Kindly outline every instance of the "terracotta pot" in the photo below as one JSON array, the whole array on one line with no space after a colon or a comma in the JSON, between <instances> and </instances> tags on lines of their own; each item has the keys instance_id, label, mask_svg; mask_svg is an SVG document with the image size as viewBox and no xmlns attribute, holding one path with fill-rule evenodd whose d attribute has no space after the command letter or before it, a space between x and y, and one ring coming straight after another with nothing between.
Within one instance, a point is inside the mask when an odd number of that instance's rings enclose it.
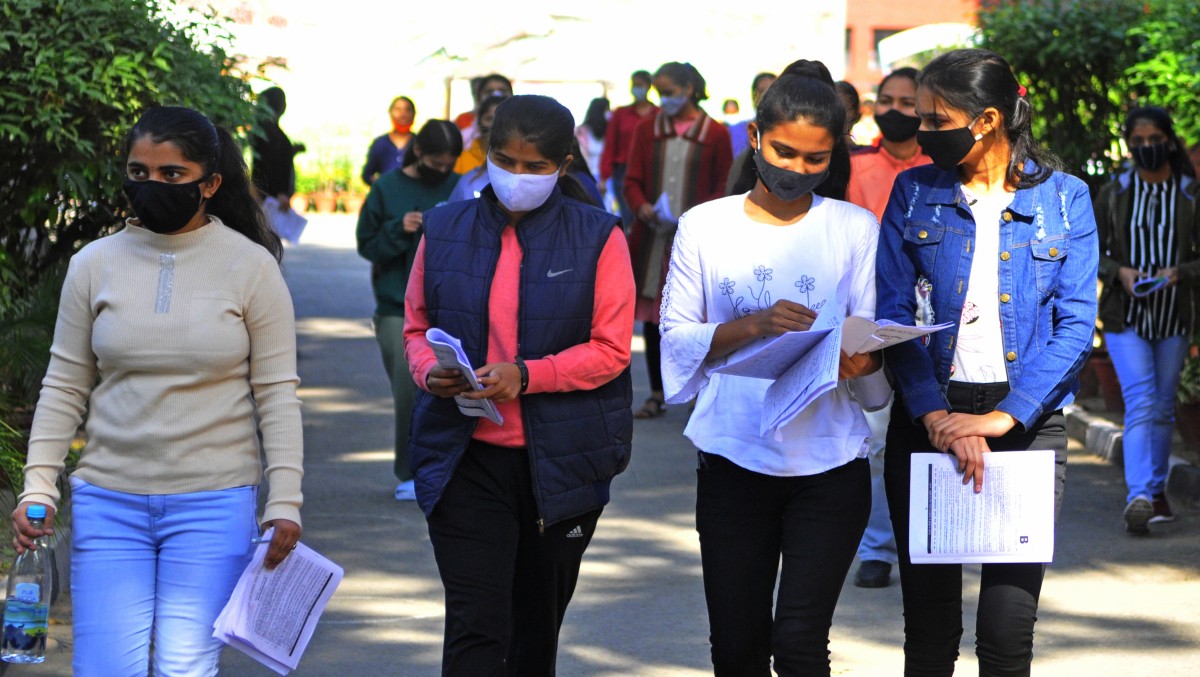
<instances>
[{"instance_id":1,"label":"terracotta pot","mask_svg":"<svg viewBox=\"0 0 1200 677\"><path fill-rule=\"evenodd\" d=\"M293 210L298 213L303 213L309 210L309 196L305 193L297 192L292 195L290 203Z\"/></svg>"},{"instance_id":2,"label":"terracotta pot","mask_svg":"<svg viewBox=\"0 0 1200 677\"><path fill-rule=\"evenodd\" d=\"M1193 450L1200 450L1200 402L1193 401L1185 404L1176 403L1176 426L1185 444Z\"/></svg>"},{"instance_id":3,"label":"terracotta pot","mask_svg":"<svg viewBox=\"0 0 1200 677\"><path fill-rule=\"evenodd\" d=\"M357 214L361 209L365 201L365 196L359 193L347 192L341 194L341 200L344 211L349 214Z\"/></svg>"},{"instance_id":4,"label":"terracotta pot","mask_svg":"<svg viewBox=\"0 0 1200 677\"><path fill-rule=\"evenodd\" d=\"M1092 358L1093 368L1097 381L1099 391L1104 401L1106 410L1114 412L1123 412L1125 408L1119 382L1110 358L1106 356Z\"/></svg>"},{"instance_id":5,"label":"terracotta pot","mask_svg":"<svg viewBox=\"0 0 1200 677\"><path fill-rule=\"evenodd\" d=\"M315 208L318 213L328 214L334 212L337 204L337 194L332 191L320 191L312 195L312 200Z\"/></svg>"}]
</instances>

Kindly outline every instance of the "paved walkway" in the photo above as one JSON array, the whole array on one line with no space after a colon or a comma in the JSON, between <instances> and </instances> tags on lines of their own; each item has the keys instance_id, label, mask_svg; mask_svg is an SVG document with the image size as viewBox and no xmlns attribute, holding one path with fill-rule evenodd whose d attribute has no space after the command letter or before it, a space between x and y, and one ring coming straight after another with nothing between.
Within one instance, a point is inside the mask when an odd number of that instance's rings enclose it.
<instances>
[{"instance_id":1,"label":"paved walkway","mask_svg":"<svg viewBox=\"0 0 1200 677\"><path fill-rule=\"evenodd\" d=\"M396 675L420 677L438 675L442 626L442 593L421 513L413 503L398 503L392 499L390 394L370 325L372 306L367 265L353 252L353 217L314 217L302 245L288 249L284 263L298 312L306 453L304 541L346 567L346 577L333 600L296 675ZM1055 562L1047 575L1037 629L1035 674L1052 675L1191 677L1200 672L1200 510L1181 508L1178 522L1155 529L1153 537L1134 539L1122 533L1123 484L1119 469L1078 449L1071 457ZM636 422L634 458L629 469L614 482L613 497L585 558L581 580L562 634L558 674L566 676L709 675L706 617L694 520L694 451L681 435L687 408L676 407L662 419ZM900 675L902 627L898 584L882 590L862 590L846 583L835 620L831 647L835 675ZM69 675L69 627L60 627L67 644L43 666L13 669L12 674ZM275 674L229 649L222 659L223 674L242 676ZM968 602L960 675L976 674L973 647L974 606ZM635 354L635 402L645 398L646 382L640 354ZM978 569L966 567L967 600L978 583Z\"/></svg>"}]
</instances>

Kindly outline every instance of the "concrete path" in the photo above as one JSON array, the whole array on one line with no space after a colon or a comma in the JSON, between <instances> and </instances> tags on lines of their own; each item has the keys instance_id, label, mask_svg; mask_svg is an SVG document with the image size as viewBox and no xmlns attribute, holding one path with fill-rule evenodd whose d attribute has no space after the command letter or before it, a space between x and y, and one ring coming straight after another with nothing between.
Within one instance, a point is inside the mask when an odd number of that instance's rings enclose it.
<instances>
[{"instance_id":1,"label":"concrete path","mask_svg":"<svg viewBox=\"0 0 1200 677\"><path fill-rule=\"evenodd\" d=\"M366 265L353 250L354 218L342 216L314 216L302 244L287 251L284 267L297 307L306 451L304 541L346 567L346 574L296 675L432 676L439 674L443 597L422 516L414 504L393 500L391 401L369 317L373 309ZM1180 506L1177 522L1156 528L1150 538L1130 538L1122 532L1123 483L1119 469L1079 449L1071 457L1055 562L1047 576L1037 628L1035 674L1052 675L1191 677L1200 672L1200 510ZM711 675L697 538L694 529L694 450L681 435L688 411L676 406L662 419L636 422L634 458L629 469L614 482L613 501L599 522L561 638L560 676ZM902 672L902 619L898 583L881 590L859 590L847 581L835 619L831 644L834 675L898 675ZM973 631L978 568L965 568L965 635L958 674L975 674ZM67 643L41 667L13 669L12 674L69 675L69 626L59 628ZM233 650L226 650L221 673L238 676L275 674ZM635 402L643 400L647 389L642 355L635 353Z\"/></svg>"}]
</instances>

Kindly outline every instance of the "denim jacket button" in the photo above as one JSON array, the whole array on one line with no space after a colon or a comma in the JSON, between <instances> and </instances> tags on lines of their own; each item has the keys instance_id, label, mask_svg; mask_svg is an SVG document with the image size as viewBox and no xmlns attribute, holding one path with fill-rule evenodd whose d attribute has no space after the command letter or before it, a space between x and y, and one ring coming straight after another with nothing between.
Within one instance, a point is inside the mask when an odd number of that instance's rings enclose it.
<instances>
[{"instance_id":1,"label":"denim jacket button","mask_svg":"<svg viewBox=\"0 0 1200 677\"><path fill-rule=\"evenodd\" d=\"M1010 295L1008 293L1004 293L1000 295L999 300L1003 303L1009 303L1011 299Z\"/></svg>"},{"instance_id":2,"label":"denim jacket button","mask_svg":"<svg viewBox=\"0 0 1200 677\"><path fill-rule=\"evenodd\" d=\"M1017 355L1014 351L1009 351L1005 356L1007 361L1012 362L1017 359Z\"/></svg>"},{"instance_id":3,"label":"denim jacket button","mask_svg":"<svg viewBox=\"0 0 1200 677\"><path fill-rule=\"evenodd\" d=\"M1053 247L1051 247L1048 252L1048 253L1051 258L1057 257L1058 253L1058 252L1057 248Z\"/></svg>"},{"instance_id":4,"label":"denim jacket button","mask_svg":"<svg viewBox=\"0 0 1200 677\"><path fill-rule=\"evenodd\" d=\"M1006 261L1010 260L1011 256L1009 252L1005 251L1000 253L1000 258L1002 261Z\"/></svg>"},{"instance_id":5,"label":"denim jacket button","mask_svg":"<svg viewBox=\"0 0 1200 677\"><path fill-rule=\"evenodd\" d=\"M1007 211L1005 211L1002 215L1002 219L1006 222L1011 222L1013 217L1012 216L1011 212Z\"/></svg>"},{"instance_id":6,"label":"denim jacket button","mask_svg":"<svg viewBox=\"0 0 1200 677\"><path fill-rule=\"evenodd\" d=\"M926 239L928 236L928 232L925 230L920 230L917 235L919 239Z\"/></svg>"}]
</instances>

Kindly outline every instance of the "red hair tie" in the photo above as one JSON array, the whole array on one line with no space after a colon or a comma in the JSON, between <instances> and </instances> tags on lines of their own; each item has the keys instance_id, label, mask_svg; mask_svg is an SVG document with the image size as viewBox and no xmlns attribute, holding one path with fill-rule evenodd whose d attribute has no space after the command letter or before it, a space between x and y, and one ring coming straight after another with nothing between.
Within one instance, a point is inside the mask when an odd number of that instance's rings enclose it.
<instances>
[{"instance_id":1,"label":"red hair tie","mask_svg":"<svg viewBox=\"0 0 1200 677\"><path fill-rule=\"evenodd\" d=\"M1019 84L1018 89L1018 93L1019 97L1023 98L1026 96L1027 90L1025 86Z\"/></svg>"}]
</instances>

